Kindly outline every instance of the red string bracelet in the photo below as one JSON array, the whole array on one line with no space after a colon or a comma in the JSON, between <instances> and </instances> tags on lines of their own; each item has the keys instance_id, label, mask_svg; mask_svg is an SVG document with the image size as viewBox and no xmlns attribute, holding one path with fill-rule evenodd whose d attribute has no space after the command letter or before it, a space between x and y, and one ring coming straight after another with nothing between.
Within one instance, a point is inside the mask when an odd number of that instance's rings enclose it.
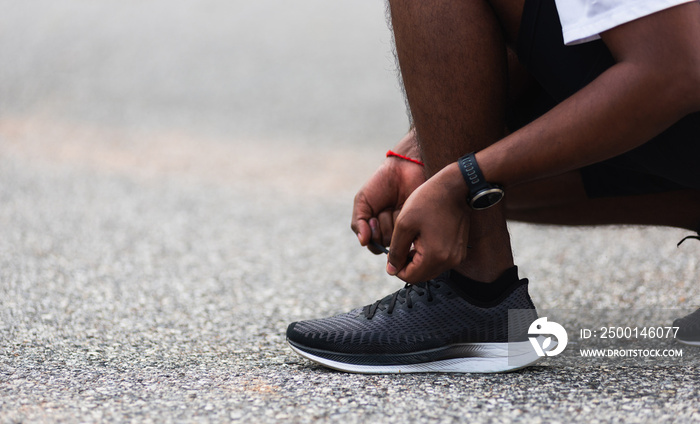
<instances>
[{"instance_id":1,"label":"red string bracelet","mask_svg":"<svg viewBox=\"0 0 700 424\"><path fill-rule=\"evenodd\" d=\"M386 157L394 156L395 157L412 162L421 166L424 166L424 163L416 159L411 158L397 153L392 151L393 150L389 150L386 154Z\"/></svg>"}]
</instances>

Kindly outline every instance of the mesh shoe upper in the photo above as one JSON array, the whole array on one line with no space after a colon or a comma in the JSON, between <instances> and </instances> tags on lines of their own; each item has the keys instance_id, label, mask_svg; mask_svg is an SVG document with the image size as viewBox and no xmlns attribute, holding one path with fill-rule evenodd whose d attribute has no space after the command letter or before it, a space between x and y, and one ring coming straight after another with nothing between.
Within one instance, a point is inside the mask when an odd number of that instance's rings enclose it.
<instances>
[{"instance_id":1,"label":"mesh shoe upper","mask_svg":"<svg viewBox=\"0 0 700 424\"><path fill-rule=\"evenodd\" d=\"M676 338L682 340L700 342L700 308L694 312L682 318L674 319L673 326L679 327Z\"/></svg>"},{"instance_id":2,"label":"mesh shoe upper","mask_svg":"<svg viewBox=\"0 0 700 424\"><path fill-rule=\"evenodd\" d=\"M371 305L328 318L296 322L289 325L286 335L289 341L300 347L349 354L398 354L429 350L459 343L498 342L509 342L508 311L513 309L533 311L519 323L510 323L510 330L519 334L519 340L526 340L527 327L537 316L532 302L527 291L527 280L521 280L512 286L498 301L488 305L479 305L460 296L452 286L447 272L434 280L413 286L407 286ZM512 333L509 341L513 341Z\"/></svg>"}]
</instances>

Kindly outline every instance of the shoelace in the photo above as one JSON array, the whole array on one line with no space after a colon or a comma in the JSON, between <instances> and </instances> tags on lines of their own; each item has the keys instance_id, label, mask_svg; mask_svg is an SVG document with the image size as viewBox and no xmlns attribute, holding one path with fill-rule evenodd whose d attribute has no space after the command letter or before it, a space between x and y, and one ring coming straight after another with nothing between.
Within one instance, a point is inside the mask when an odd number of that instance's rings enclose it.
<instances>
[{"instance_id":1,"label":"shoelace","mask_svg":"<svg viewBox=\"0 0 700 424\"><path fill-rule=\"evenodd\" d=\"M401 289L392 295L386 307L388 314L392 314L397 302L406 303L408 308L412 308L413 304L411 293L414 292L419 296L428 295L427 301L430 302L433 300L433 295L430 286L435 284L435 288L440 288L440 283L436 283L435 281L428 281L422 286L407 284ZM363 309L364 314L367 319L372 319L378 310L383 308L384 303L388 296L382 299L378 300L373 304L365 306Z\"/></svg>"},{"instance_id":2,"label":"shoelace","mask_svg":"<svg viewBox=\"0 0 700 424\"><path fill-rule=\"evenodd\" d=\"M700 240L700 231L698 231L698 235L692 235L684 237L684 238L677 243L677 247L681 247L679 246L684 242L689 239L695 239Z\"/></svg>"}]
</instances>

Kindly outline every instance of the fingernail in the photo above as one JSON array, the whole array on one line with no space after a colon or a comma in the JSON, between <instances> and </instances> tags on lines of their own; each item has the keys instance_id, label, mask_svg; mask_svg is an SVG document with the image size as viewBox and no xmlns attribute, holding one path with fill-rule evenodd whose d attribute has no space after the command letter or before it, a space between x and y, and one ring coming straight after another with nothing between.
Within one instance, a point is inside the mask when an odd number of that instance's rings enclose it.
<instances>
[{"instance_id":1,"label":"fingernail","mask_svg":"<svg viewBox=\"0 0 700 424\"><path fill-rule=\"evenodd\" d=\"M362 237L360 233L357 233L357 236L358 240L362 246Z\"/></svg>"},{"instance_id":2,"label":"fingernail","mask_svg":"<svg viewBox=\"0 0 700 424\"><path fill-rule=\"evenodd\" d=\"M398 271L397 270L391 263L387 263L387 265L386 270L389 275L396 275Z\"/></svg>"},{"instance_id":3,"label":"fingernail","mask_svg":"<svg viewBox=\"0 0 700 424\"><path fill-rule=\"evenodd\" d=\"M378 226L378 222L375 218L371 218L369 222L372 232L376 231Z\"/></svg>"}]
</instances>

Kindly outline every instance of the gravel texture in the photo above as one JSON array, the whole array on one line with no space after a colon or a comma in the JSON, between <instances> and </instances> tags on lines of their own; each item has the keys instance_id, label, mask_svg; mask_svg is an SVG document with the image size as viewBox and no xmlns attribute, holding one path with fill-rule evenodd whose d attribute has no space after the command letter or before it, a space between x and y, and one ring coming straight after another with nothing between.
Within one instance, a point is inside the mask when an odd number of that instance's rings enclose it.
<instances>
[{"instance_id":1,"label":"gravel texture","mask_svg":"<svg viewBox=\"0 0 700 424\"><path fill-rule=\"evenodd\" d=\"M402 286L383 273L384 259L361 250L348 227L353 194L405 128L402 99L395 80L381 2L282 2L166 1L88 3L75 0L18 2L0 1L0 205L0 422L560 422L687 422L700 419L700 373L689 349L686 362L643 363L563 357L549 358L528 369L504 375L348 375L320 368L292 353L283 339L290 321L329 315L370 303ZM699 242L674 245L688 232L673 229L623 228L570 229L512 224L511 230L520 273L531 279L531 294L541 311L556 311L567 326L601 309L640 325L671 325L667 320L700 307Z\"/></svg>"}]
</instances>

